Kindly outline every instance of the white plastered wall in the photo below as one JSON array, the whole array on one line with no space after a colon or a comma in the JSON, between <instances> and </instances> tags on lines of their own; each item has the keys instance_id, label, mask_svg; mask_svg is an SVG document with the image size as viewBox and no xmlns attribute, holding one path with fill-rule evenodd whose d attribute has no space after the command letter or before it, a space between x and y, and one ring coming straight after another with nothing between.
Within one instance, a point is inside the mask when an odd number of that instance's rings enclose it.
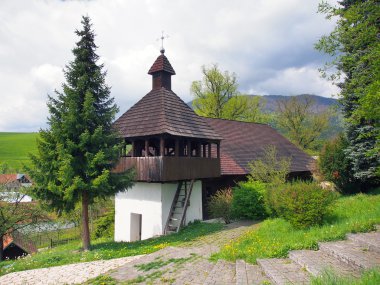
<instances>
[{"instance_id":1,"label":"white plastered wall","mask_svg":"<svg viewBox=\"0 0 380 285\"><path fill-rule=\"evenodd\" d=\"M130 229L131 223L131 213L142 215L142 225L141 238L145 239L162 234L169 214L170 209L177 187L178 183L152 183L136 182L133 187L124 192L119 192L115 197L115 241L130 241L131 233ZM186 220L186 224L195 220L202 220L202 181L195 181L190 199L190 205L187 210Z\"/></svg>"},{"instance_id":2,"label":"white plastered wall","mask_svg":"<svg viewBox=\"0 0 380 285\"><path fill-rule=\"evenodd\" d=\"M130 241L131 232L130 231L130 227L131 213L142 214L141 239L145 239L162 234L162 217L161 188L161 183L152 183L136 182L133 187L124 192L119 192L115 198L115 241Z\"/></svg>"}]
</instances>

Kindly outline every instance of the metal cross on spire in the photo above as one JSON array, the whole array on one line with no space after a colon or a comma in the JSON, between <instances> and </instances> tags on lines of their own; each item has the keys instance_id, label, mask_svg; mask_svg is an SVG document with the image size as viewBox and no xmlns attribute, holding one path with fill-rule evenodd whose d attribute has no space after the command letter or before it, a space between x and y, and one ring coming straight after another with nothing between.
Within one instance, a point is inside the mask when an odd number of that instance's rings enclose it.
<instances>
[{"instance_id":1,"label":"metal cross on spire","mask_svg":"<svg viewBox=\"0 0 380 285\"><path fill-rule=\"evenodd\" d=\"M164 43L163 45L164 42L164 39L169 37L169 35L164 35L164 31L162 31L162 34L160 38L156 40L161 40L161 47L160 51L163 55L165 51L164 47Z\"/></svg>"}]
</instances>

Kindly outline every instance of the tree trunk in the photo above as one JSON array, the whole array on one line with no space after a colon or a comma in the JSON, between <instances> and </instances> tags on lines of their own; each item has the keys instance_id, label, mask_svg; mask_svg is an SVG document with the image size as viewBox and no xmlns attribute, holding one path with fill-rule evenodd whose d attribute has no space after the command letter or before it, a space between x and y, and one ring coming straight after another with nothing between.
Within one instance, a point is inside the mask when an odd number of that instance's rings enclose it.
<instances>
[{"instance_id":1,"label":"tree trunk","mask_svg":"<svg viewBox=\"0 0 380 285\"><path fill-rule=\"evenodd\" d=\"M88 194L85 190L82 194L82 238L83 250L88 251L90 248L90 242L89 223L89 217L88 213L89 213L88 209L89 203L88 198Z\"/></svg>"},{"instance_id":2,"label":"tree trunk","mask_svg":"<svg viewBox=\"0 0 380 285\"><path fill-rule=\"evenodd\" d=\"M3 237L1 234L0 239L0 263L3 259Z\"/></svg>"}]
</instances>

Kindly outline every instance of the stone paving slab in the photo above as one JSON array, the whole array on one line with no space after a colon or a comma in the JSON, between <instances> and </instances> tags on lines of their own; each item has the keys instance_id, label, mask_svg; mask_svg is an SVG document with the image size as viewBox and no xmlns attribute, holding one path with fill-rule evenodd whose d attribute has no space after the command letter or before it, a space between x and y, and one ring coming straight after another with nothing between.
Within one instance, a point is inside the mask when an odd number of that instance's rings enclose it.
<instances>
[{"instance_id":1,"label":"stone paving slab","mask_svg":"<svg viewBox=\"0 0 380 285\"><path fill-rule=\"evenodd\" d=\"M244 260L236 260L236 265L235 263L236 269L235 268L236 274L236 285L248 285L248 279L246 269L246 264Z\"/></svg>"},{"instance_id":2,"label":"stone paving slab","mask_svg":"<svg viewBox=\"0 0 380 285\"><path fill-rule=\"evenodd\" d=\"M340 261L332 256L320 251L304 250L298 250L289 252L289 258L315 276L320 276L323 272L327 270L331 270L335 273L341 276L359 277L361 272L358 269Z\"/></svg>"},{"instance_id":3,"label":"stone paving slab","mask_svg":"<svg viewBox=\"0 0 380 285\"><path fill-rule=\"evenodd\" d=\"M257 262L265 273L274 283L279 285L298 284L310 284L310 277L309 273L304 270L298 265L294 263L289 259L282 259L273 258L269 259L258 259Z\"/></svg>"},{"instance_id":4,"label":"stone paving slab","mask_svg":"<svg viewBox=\"0 0 380 285\"><path fill-rule=\"evenodd\" d=\"M254 285L271 284L269 279L263 271L259 265L246 264L246 269L248 285Z\"/></svg>"},{"instance_id":5,"label":"stone paving slab","mask_svg":"<svg viewBox=\"0 0 380 285\"><path fill-rule=\"evenodd\" d=\"M254 285L269 284L270 282L260 267L261 266L246 263L244 260L237 260L236 263L236 285Z\"/></svg>"},{"instance_id":6,"label":"stone paving slab","mask_svg":"<svg viewBox=\"0 0 380 285\"><path fill-rule=\"evenodd\" d=\"M140 256L136 256L107 260L103 260L73 264L39 269L29 270L18 272L14 272L0 277L0 284L19 285L44 285L49 284L53 285L74 284L81 284L89 279L94 278L111 270L119 267L134 260L141 258L141 254Z\"/></svg>"},{"instance_id":7,"label":"stone paving slab","mask_svg":"<svg viewBox=\"0 0 380 285\"><path fill-rule=\"evenodd\" d=\"M348 240L350 240L359 244L363 246L367 246L370 250L380 253L380 232L372 232L370 233L348 234L347 236Z\"/></svg>"},{"instance_id":8,"label":"stone paving slab","mask_svg":"<svg viewBox=\"0 0 380 285\"><path fill-rule=\"evenodd\" d=\"M208 276L204 283L204 285L216 285L221 284L228 285L232 284L235 285L236 283L236 277L235 279L236 271L236 267L235 263L228 262L224 260L218 260L216 264Z\"/></svg>"},{"instance_id":9,"label":"stone paving slab","mask_svg":"<svg viewBox=\"0 0 380 285\"><path fill-rule=\"evenodd\" d=\"M375 267L380 266L380 253L370 251L368 247L359 244L355 242L349 241L345 241L329 242L319 244L320 251L324 252L352 266L364 269L369 269Z\"/></svg>"}]
</instances>

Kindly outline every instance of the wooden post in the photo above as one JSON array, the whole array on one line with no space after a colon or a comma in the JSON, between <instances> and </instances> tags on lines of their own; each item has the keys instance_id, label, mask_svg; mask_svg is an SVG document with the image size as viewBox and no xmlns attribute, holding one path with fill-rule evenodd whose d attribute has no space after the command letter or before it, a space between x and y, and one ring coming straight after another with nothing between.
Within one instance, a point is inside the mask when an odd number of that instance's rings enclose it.
<instances>
[{"instance_id":1,"label":"wooden post","mask_svg":"<svg viewBox=\"0 0 380 285\"><path fill-rule=\"evenodd\" d=\"M201 143L199 142L197 142L197 148L196 155L197 157L201 157Z\"/></svg>"},{"instance_id":2,"label":"wooden post","mask_svg":"<svg viewBox=\"0 0 380 285\"><path fill-rule=\"evenodd\" d=\"M202 144L203 150L203 156L205 159L206 155L206 144Z\"/></svg>"},{"instance_id":3,"label":"wooden post","mask_svg":"<svg viewBox=\"0 0 380 285\"><path fill-rule=\"evenodd\" d=\"M135 157L136 155L136 147L134 139L132 142L131 157Z\"/></svg>"},{"instance_id":4,"label":"wooden post","mask_svg":"<svg viewBox=\"0 0 380 285\"><path fill-rule=\"evenodd\" d=\"M187 142L187 156L190 157L191 155L191 142L189 139Z\"/></svg>"},{"instance_id":5,"label":"wooden post","mask_svg":"<svg viewBox=\"0 0 380 285\"><path fill-rule=\"evenodd\" d=\"M164 156L165 154L165 141L163 137L161 135L160 140L160 156Z\"/></svg>"},{"instance_id":6,"label":"wooden post","mask_svg":"<svg viewBox=\"0 0 380 285\"><path fill-rule=\"evenodd\" d=\"M149 155L149 141L147 138L145 141L145 157L148 157Z\"/></svg>"},{"instance_id":7,"label":"wooden post","mask_svg":"<svg viewBox=\"0 0 380 285\"><path fill-rule=\"evenodd\" d=\"M217 147L217 158L220 158L220 142L216 143Z\"/></svg>"},{"instance_id":8,"label":"wooden post","mask_svg":"<svg viewBox=\"0 0 380 285\"><path fill-rule=\"evenodd\" d=\"M208 158L209 158L213 157L211 155L211 144L209 141L208 146Z\"/></svg>"},{"instance_id":9,"label":"wooden post","mask_svg":"<svg viewBox=\"0 0 380 285\"><path fill-rule=\"evenodd\" d=\"M178 157L179 157L179 140L177 137L175 140L175 156Z\"/></svg>"}]
</instances>

